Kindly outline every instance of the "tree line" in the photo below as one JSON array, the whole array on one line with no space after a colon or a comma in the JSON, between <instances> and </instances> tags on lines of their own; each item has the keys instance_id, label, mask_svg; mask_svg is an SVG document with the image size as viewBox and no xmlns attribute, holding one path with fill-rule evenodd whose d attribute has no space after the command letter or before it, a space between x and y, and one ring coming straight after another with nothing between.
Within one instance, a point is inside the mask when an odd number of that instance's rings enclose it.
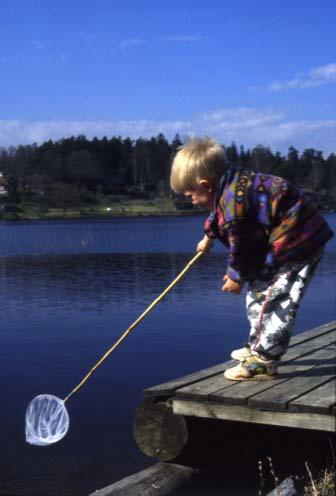
<instances>
[{"instance_id":1,"label":"tree line","mask_svg":"<svg viewBox=\"0 0 336 496\"><path fill-rule=\"evenodd\" d=\"M171 142L167 140L163 134L148 139L140 138L133 140L119 137L87 139L84 135L54 141L50 140L41 144L21 145L16 147L0 148L0 172L12 178L19 188L24 188L30 183L39 184L42 189L46 190L64 185L70 185L79 191L86 190L94 192L100 191L106 194L121 193L136 194L140 192L158 195L171 195L169 181L171 162L177 150L183 143L178 133ZM312 148L306 149L300 154L296 148L290 147L287 154L272 151L269 147L258 145L250 150L232 143L224 147L229 161L254 170L281 176L288 179L303 188L316 194L319 200L327 205L336 206L336 156L333 152L326 159L321 151Z\"/></svg>"}]
</instances>

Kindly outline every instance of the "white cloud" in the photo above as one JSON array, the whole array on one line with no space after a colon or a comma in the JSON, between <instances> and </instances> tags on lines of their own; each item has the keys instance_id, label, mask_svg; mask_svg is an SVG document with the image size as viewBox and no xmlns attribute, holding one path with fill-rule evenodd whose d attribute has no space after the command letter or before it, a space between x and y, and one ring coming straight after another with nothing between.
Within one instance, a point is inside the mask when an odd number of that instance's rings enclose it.
<instances>
[{"instance_id":1,"label":"white cloud","mask_svg":"<svg viewBox=\"0 0 336 496\"><path fill-rule=\"evenodd\" d=\"M41 51L45 49L45 43L44 43L39 40L34 40L32 43L33 46L37 51Z\"/></svg>"},{"instance_id":2,"label":"white cloud","mask_svg":"<svg viewBox=\"0 0 336 496\"><path fill-rule=\"evenodd\" d=\"M290 80L284 81L277 81L273 82L266 87L270 91L274 92L289 89L301 89L315 87L323 85L332 83L336 83L336 63L332 63L327 65L317 67L312 69L306 74L298 75Z\"/></svg>"},{"instance_id":3,"label":"white cloud","mask_svg":"<svg viewBox=\"0 0 336 496\"><path fill-rule=\"evenodd\" d=\"M204 41L205 37L197 35L187 34L180 34L178 35L174 35L170 36L162 37L159 38L160 41L175 42L188 42L190 43Z\"/></svg>"},{"instance_id":4,"label":"white cloud","mask_svg":"<svg viewBox=\"0 0 336 496\"><path fill-rule=\"evenodd\" d=\"M301 150L312 147L323 151L327 155L336 151L336 120L298 120L289 119L285 112L276 111L272 108L259 108L237 107L235 108L221 108L212 112L202 114L190 120L163 121L143 120L119 120L36 121L4 120L0 122L0 147L4 146L33 143L41 143L49 139L56 140L81 134L86 135L90 140L94 137L115 136L130 137L134 139L139 137L148 138L163 133L169 140L178 132L182 137L189 136L213 136L223 143L228 144L234 141L239 145L251 148L259 144L270 146L273 151L286 152L290 146L294 146Z\"/></svg>"},{"instance_id":5,"label":"white cloud","mask_svg":"<svg viewBox=\"0 0 336 496\"><path fill-rule=\"evenodd\" d=\"M164 42L187 43L193 43L202 41L206 39L205 37L197 35L189 34L179 34L175 35L168 36L155 38L148 40L141 38L136 37L124 39L116 43L115 45L121 49L126 49L143 45L149 42L153 43L158 42Z\"/></svg>"},{"instance_id":6,"label":"white cloud","mask_svg":"<svg viewBox=\"0 0 336 496\"><path fill-rule=\"evenodd\" d=\"M248 128L253 128L274 122L282 119L285 117L285 113L276 112L271 109L260 109L244 107L238 107L236 108L230 108L220 109L208 114L204 114L204 118L212 127L226 130L230 130Z\"/></svg>"},{"instance_id":7,"label":"white cloud","mask_svg":"<svg viewBox=\"0 0 336 496\"><path fill-rule=\"evenodd\" d=\"M238 107L221 109L202 116L198 128L226 143L233 141L248 147L253 147L259 144L284 152L292 145L301 150L311 147L322 150L327 154L336 151L336 120L289 120L285 112L280 112L270 108L254 108Z\"/></svg>"},{"instance_id":8,"label":"white cloud","mask_svg":"<svg viewBox=\"0 0 336 496\"><path fill-rule=\"evenodd\" d=\"M145 40L141 38L130 38L128 39L124 39L117 43L117 46L122 49L125 49L142 45L146 43L146 40Z\"/></svg>"},{"instance_id":9,"label":"white cloud","mask_svg":"<svg viewBox=\"0 0 336 496\"><path fill-rule=\"evenodd\" d=\"M151 137L161 133L171 136L177 133L187 133L191 128L191 123L186 121L161 121L140 120L132 121L118 121L100 120L92 121L88 120L84 121L31 121L9 120L0 120L0 146L5 146L21 144L26 144L35 142L39 144L49 139L56 140L71 136L76 136L80 134L85 134L88 138L120 135L124 137L129 136L133 138L144 137Z\"/></svg>"}]
</instances>

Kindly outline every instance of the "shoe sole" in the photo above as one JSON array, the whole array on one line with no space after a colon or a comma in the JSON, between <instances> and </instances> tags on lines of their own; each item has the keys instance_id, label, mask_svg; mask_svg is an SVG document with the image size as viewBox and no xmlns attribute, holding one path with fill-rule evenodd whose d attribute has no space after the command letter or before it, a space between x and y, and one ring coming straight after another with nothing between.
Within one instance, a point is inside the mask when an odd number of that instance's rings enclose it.
<instances>
[{"instance_id":1,"label":"shoe sole","mask_svg":"<svg viewBox=\"0 0 336 496\"><path fill-rule=\"evenodd\" d=\"M243 377L235 378L226 376L224 372L224 378L229 380L236 381L249 381L253 380L256 381L262 380L260 381L267 380L273 380L279 378L279 374L273 375L269 375L261 374L249 377Z\"/></svg>"}]
</instances>

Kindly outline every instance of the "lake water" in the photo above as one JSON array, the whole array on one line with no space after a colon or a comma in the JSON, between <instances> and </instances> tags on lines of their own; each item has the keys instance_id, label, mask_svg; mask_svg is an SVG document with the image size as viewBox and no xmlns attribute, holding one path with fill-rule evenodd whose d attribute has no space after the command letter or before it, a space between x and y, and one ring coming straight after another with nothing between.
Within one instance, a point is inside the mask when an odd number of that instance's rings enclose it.
<instances>
[{"instance_id":1,"label":"lake water","mask_svg":"<svg viewBox=\"0 0 336 496\"><path fill-rule=\"evenodd\" d=\"M191 269L182 282L156 307L68 404L71 423L68 435L58 444L45 448L30 446L24 442L24 414L28 403L37 394L48 393L64 397L132 322L182 269L193 255L196 243L202 236L202 217L126 218L107 221L30 222L2 223L0 231L0 275L1 307L0 388L1 394L0 427L1 452L0 463L0 495L84 495L154 463L139 451L132 437L132 422L134 410L142 399L141 391L145 388L227 360L232 349L239 347L249 334L244 305L244 297L224 294L220 291L226 263L226 254L221 245ZM298 333L336 318L336 236L327 245L326 252L301 306L294 333ZM326 214L327 220L336 232L336 214Z\"/></svg>"}]
</instances>

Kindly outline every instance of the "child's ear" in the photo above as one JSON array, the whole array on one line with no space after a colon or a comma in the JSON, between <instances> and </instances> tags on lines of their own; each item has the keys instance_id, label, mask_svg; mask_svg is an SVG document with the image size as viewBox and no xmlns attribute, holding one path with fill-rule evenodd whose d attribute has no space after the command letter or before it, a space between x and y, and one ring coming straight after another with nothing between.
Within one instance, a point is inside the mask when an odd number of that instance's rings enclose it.
<instances>
[{"instance_id":1,"label":"child's ear","mask_svg":"<svg viewBox=\"0 0 336 496\"><path fill-rule=\"evenodd\" d=\"M212 190L212 186L209 182L209 181L205 179L201 179L200 181L199 179L199 184L208 190L208 192L211 192Z\"/></svg>"}]
</instances>

